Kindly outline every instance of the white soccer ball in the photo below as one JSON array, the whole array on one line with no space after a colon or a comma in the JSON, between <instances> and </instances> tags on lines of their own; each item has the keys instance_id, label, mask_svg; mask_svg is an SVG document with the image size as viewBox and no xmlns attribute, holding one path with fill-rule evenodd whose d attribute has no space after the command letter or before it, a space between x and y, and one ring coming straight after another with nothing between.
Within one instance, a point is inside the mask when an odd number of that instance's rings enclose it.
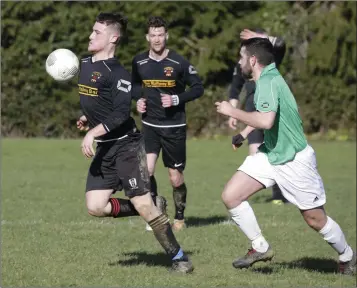
<instances>
[{"instance_id":1,"label":"white soccer ball","mask_svg":"<svg viewBox=\"0 0 357 288\"><path fill-rule=\"evenodd\" d=\"M70 80L78 74L79 68L79 61L77 57L71 50L65 49L57 49L50 54L47 58L46 63L46 70L49 75L54 79L61 82Z\"/></svg>"}]
</instances>

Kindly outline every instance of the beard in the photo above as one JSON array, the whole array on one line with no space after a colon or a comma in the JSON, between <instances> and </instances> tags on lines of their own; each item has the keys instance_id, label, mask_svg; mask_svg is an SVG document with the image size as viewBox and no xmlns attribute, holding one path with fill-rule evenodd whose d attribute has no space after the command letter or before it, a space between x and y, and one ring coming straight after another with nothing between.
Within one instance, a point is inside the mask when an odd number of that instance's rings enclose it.
<instances>
[{"instance_id":1,"label":"beard","mask_svg":"<svg viewBox=\"0 0 357 288\"><path fill-rule=\"evenodd\" d=\"M241 67L241 73L244 79L248 80L252 79L252 71L251 67L247 67L247 66L245 67Z\"/></svg>"}]
</instances>

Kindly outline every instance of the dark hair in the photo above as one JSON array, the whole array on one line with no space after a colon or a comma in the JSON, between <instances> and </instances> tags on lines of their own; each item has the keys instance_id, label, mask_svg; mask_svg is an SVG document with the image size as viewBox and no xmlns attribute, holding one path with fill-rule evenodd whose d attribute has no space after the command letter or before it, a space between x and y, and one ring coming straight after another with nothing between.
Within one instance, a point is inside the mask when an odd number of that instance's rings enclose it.
<instances>
[{"instance_id":1,"label":"dark hair","mask_svg":"<svg viewBox=\"0 0 357 288\"><path fill-rule=\"evenodd\" d=\"M147 33L151 27L157 28L162 27L164 27L166 33L167 29L167 23L162 17L156 16L150 16L147 21Z\"/></svg>"},{"instance_id":2,"label":"dark hair","mask_svg":"<svg viewBox=\"0 0 357 288\"><path fill-rule=\"evenodd\" d=\"M266 66L274 62L274 59L273 46L269 40L265 38L251 38L243 41L241 46L246 48L246 51L249 56L253 56L254 55L257 59L258 63L264 66Z\"/></svg>"},{"instance_id":3,"label":"dark hair","mask_svg":"<svg viewBox=\"0 0 357 288\"><path fill-rule=\"evenodd\" d=\"M120 34L121 38L125 33L127 28L127 25L128 21L126 17L118 13L109 13L103 12L105 13L101 13L96 17L96 21L100 23L104 24L107 26L114 26L113 28L117 30Z\"/></svg>"}]
</instances>

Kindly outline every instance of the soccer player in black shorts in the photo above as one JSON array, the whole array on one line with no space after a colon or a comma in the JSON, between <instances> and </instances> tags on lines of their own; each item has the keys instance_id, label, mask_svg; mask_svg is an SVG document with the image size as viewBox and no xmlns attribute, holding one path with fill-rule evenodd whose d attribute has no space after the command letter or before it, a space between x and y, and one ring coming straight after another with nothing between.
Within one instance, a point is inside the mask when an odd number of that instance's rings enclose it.
<instances>
[{"instance_id":1,"label":"soccer player in black shorts","mask_svg":"<svg viewBox=\"0 0 357 288\"><path fill-rule=\"evenodd\" d=\"M77 121L77 128L88 131L81 144L82 152L88 158L94 157L89 169L86 187L86 205L90 215L100 217L125 217L139 215L150 225L156 238L172 260L172 267L174 271L188 273L193 270L192 264L178 243L173 233L167 217L160 207L164 207L165 201L163 197L159 198L160 205L155 206L150 193L150 183L143 138L130 114L131 108L131 76L114 56L116 47L120 39L125 32L127 24L127 20L119 14L101 13L97 17L91 34L88 49L93 55L81 60L81 69L78 83L81 107L84 115ZM128 199L112 198L112 194L123 188ZM93 151L93 142L97 142L97 150Z\"/></svg>"},{"instance_id":2,"label":"soccer player in black shorts","mask_svg":"<svg viewBox=\"0 0 357 288\"><path fill-rule=\"evenodd\" d=\"M198 98L204 93L204 88L195 68L185 59L173 50L166 48L166 42L169 36L166 22L160 17L149 17L147 24L147 31L146 38L150 46L149 50L134 57L132 64L132 74L133 98L137 100L137 109L142 115L143 130L151 184L151 191L154 199L157 194L157 185L154 175L156 162L161 149L163 162L168 169L170 181L173 188L173 197L175 205L175 216L172 228L177 231L185 227L184 214L186 203L187 190L184 180L183 172L186 164L186 126L185 103ZM185 90L187 84L190 88Z\"/></svg>"},{"instance_id":3,"label":"soccer player in black shorts","mask_svg":"<svg viewBox=\"0 0 357 288\"><path fill-rule=\"evenodd\" d=\"M235 107L239 107L239 96L244 85L245 86L246 92L245 111L252 112L256 110L253 101L256 86L254 81L250 79L246 79L242 76L240 65L237 63L233 73L233 77L229 92L229 102ZM240 35L241 39L245 40L256 37L261 38L268 38L273 45L274 51L275 62L278 68L284 57L286 49L285 41L281 38L268 35L263 29L259 29L252 31L248 29L244 29ZM241 144L248 137L249 153L251 155L256 153L259 146L263 143L264 137L264 132L260 129L253 129L252 127L248 127L243 130L237 135L233 137L233 142L238 141L237 143ZM277 204L286 203L288 202L282 194L278 186L274 185L272 188L272 203ZM228 126L234 130L237 128L237 120L231 117L228 119Z\"/></svg>"}]
</instances>

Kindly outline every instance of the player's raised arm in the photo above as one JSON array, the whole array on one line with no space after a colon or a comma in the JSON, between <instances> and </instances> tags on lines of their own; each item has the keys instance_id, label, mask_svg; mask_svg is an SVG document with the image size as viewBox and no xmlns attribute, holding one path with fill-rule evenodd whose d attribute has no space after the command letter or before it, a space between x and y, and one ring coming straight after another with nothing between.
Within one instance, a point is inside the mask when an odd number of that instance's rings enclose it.
<instances>
[{"instance_id":1,"label":"player's raised arm","mask_svg":"<svg viewBox=\"0 0 357 288\"><path fill-rule=\"evenodd\" d=\"M178 95L179 101L179 103L183 103L187 102L192 101L202 96L204 92L204 88L201 79L199 78L197 70L188 61L184 61L182 65L183 65L184 73L184 79L185 83L189 85L190 88L184 92Z\"/></svg>"},{"instance_id":2,"label":"player's raised arm","mask_svg":"<svg viewBox=\"0 0 357 288\"><path fill-rule=\"evenodd\" d=\"M285 55L286 49L286 44L283 38L279 37L269 36L269 39L270 41L273 45L273 51L275 62L277 67L279 67L282 62Z\"/></svg>"},{"instance_id":3,"label":"player's raised arm","mask_svg":"<svg viewBox=\"0 0 357 288\"><path fill-rule=\"evenodd\" d=\"M239 96L241 92L245 82L245 80L242 75L241 71L240 66L238 63L234 69L232 81L229 91L229 102L235 107L237 107L238 106Z\"/></svg>"}]
</instances>

